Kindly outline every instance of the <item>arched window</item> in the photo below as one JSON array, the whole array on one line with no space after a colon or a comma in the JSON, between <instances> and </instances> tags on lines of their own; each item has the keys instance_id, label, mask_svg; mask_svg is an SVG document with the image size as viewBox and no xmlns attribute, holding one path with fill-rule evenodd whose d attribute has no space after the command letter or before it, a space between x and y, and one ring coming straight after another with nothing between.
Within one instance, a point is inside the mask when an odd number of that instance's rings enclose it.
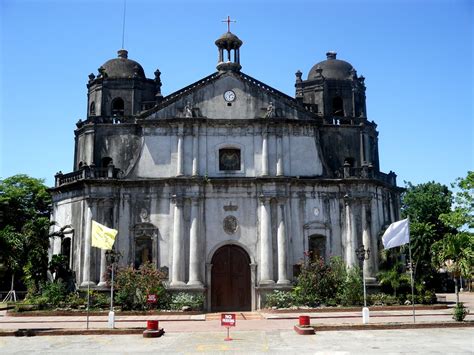
<instances>
[{"instance_id":1,"label":"arched window","mask_svg":"<svg viewBox=\"0 0 474 355\"><path fill-rule=\"evenodd\" d=\"M237 171L241 170L241 153L240 149L232 148L224 148L219 150L219 171Z\"/></svg>"},{"instance_id":2,"label":"arched window","mask_svg":"<svg viewBox=\"0 0 474 355\"><path fill-rule=\"evenodd\" d=\"M112 158L108 157L105 157L101 159L101 167L108 167L108 165L109 165L113 162Z\"/></svg>"},{"instance_id":3,"label":"arched window","mask_svg":"<svg viewBox=\"0 0 474 355\"><path fill-rule=\"evenodd\" d=\"M123 116L124 114L124 102L122 98L118 97L119 98L115 98L112 102L112 116Z\"/></svg>"},{"instance_id":4,"label":"arched window","mask_svg":"<svg viewBox=\"0 0 474 355\"><path fill-rule=\"evenodd\" d=\"M67 237L65 237L64 239L63 237L61 248L61 254L65 256L67 261L67 264L70 268L71 246L71 238Z\"/></svg>"},{"instance_id":5,"label":"arched window","mask_svg":"<svg viewBox=\"0 0 474 355\"><path fill-rule=\"evenodd\" d=\"M89 111L89 115L91 116L95 116L96 112L95 107L95 103L93 100L90 105Z\"/></svg>"},{"instance_id":6,"label":"arched window","mask_svg":"<svg viewBox=\"0 0 474 355\"><path fill-rule=\"evenodd\" d=\"M334 116L338 116L342 117L344 116L343 101L341 97L337 96L338 97L333 98L332 103L332 115Z\"/></svg>"},{"instance_id":7,"label":"arched window","mask_svg":"<svg viewBox=\"0 0 474 355\"><path fill-rule=\"evenodd\" d=\"M322 258L320 259L326 260L326 237L321 235L312 235L308 237L309 241L309 250L311 254L311 257L315 259L318 258Z\"/></svg>"}]
</instances>

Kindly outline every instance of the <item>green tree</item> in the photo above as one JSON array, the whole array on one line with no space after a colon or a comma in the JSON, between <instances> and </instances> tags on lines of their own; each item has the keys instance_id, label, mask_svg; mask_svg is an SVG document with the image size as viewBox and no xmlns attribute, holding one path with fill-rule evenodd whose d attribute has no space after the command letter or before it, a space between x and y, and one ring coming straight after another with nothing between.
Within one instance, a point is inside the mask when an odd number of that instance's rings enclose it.
<instances>
[{"instance_id":1,"label":"green tree","mask_svg":"<svg viewBox=\"0 0 474 355\"><path fill-rule=\"evenodd\" d=\"M449 229L444 238L433 244L432 249L432 258L433 262L436 267L443 267L453 274L456 286L457 302L459 302L458 293L457 280L459 276L470 278L472 272L474 256L474 171L468 171L466 178L458 178L452 187L457 189L454 208L450 211L440 215L440 219Z\"/></svg>"},{"instance_id":2,"label":"green tree","mask_svg":"<svg viewBox=\"0 0 474 355\"><path fill-rule=\"evenodd\" d=\"M47 264L47 251L49 244L48 232L50 225L49 221L51 198L43 180L20 174L0 180L0 262L3 266L3 274L13 274L21 275L24 282L33 288L37 288L39 284L46 276Z\"/></svg>"},{"instance_id":3,"label":"green tree","mask_svg":"<svg viewBox=\"0 0 474 355\"><path fill-rule=\"evenodd\" d=\"M40 217L44 217L49 218L50 213L51 197L45 184L44 186L44 180L33 178L23 174L18 174L0 181L0 214L2 217L0 221L0 230L7 226L13 226L15 231L19 232L27 222Z\"/></svg>"},{"instance_id":4,"label":"green tree","mask_svg":"<svg viewBox=\"0 0 474 355\"><path fill-rule=\"evenodd\" d=\"M452 228L444 223L440 217L442 215L450 212L453 199L452 193L447 186L432 181L432 182L414 185L408 182L406 185L406 190L402 196L402 214L404 218L410 217L410 234L413 260L416 265L415 276L417 280L426 282L429 287L431 286L435 275L437 271L433 266L432 261L431 246L452 230Z\"/></svg>"}]
</instances>

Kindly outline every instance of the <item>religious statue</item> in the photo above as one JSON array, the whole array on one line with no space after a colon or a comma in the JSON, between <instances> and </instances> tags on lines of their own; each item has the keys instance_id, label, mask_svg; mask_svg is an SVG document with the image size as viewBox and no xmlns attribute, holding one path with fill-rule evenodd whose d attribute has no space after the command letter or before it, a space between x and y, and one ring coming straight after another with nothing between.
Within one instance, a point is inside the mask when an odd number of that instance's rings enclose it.
<instances>
[{"instance_id":1,"label":"religious statue","mask_svg":"<svg viewBox=\"0 0 474 355\"><path fill-rule=\"evenodd\" d=\"M186 118L190 118L193 117L192 110L189 102L188 101L184 109L184 114Z\"/></svg>"},{"instance_id":2,"label":"religious statue","mask_svg":"<svg viewBox=\"0 0 474 355\"><path fill-rule=\"evenodd\" d=\"M267 108L267 110L265 114L265 118L270 118L274 117L274 108L272 102L270 102Z\"/></svg>"}]
</instances>

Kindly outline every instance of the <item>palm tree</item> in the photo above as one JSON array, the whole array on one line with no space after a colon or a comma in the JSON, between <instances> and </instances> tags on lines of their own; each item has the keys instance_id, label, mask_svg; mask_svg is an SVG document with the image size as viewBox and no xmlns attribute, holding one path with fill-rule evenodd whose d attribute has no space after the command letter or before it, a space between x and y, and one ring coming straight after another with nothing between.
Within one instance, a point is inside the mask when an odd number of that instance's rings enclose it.
<instances>
[{"instance_id":1,"label":"palm tree","mask_svg":"<svg viewBox=\"0 0 474 355\"><path fill-rule=\"evenodd\" d=\"M474 257L474 235L468 232L460 232L456 234L448 234L442 239L432 245L432 259L434 264L438 267L444 267L453 274L455 282L456 302L458 305L459 301L458 285L457 281L459 276L469 277L472 270Z\"/></svg>"}]
</instances>

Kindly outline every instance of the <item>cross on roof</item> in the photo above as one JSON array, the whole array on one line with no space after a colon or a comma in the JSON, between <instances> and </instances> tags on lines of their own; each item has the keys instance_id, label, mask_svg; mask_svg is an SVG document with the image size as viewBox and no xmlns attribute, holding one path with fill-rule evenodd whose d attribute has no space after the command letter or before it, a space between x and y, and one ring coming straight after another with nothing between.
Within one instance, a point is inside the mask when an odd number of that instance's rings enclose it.
<instances>
[{"instance_id":1,"label":"cross on roof","mask_svg":"<svg viewBox=\"0 0 474 355\"><path fill-rule=\"evenodd\" d=\"M228 17L227 15L227 19L220 21L223 22L227 22L228 30L229 33L230 31L230 24L231 22L236 23L236 21L235 20L231 20L229 15Z\"/></svg>"}]
</instances>

